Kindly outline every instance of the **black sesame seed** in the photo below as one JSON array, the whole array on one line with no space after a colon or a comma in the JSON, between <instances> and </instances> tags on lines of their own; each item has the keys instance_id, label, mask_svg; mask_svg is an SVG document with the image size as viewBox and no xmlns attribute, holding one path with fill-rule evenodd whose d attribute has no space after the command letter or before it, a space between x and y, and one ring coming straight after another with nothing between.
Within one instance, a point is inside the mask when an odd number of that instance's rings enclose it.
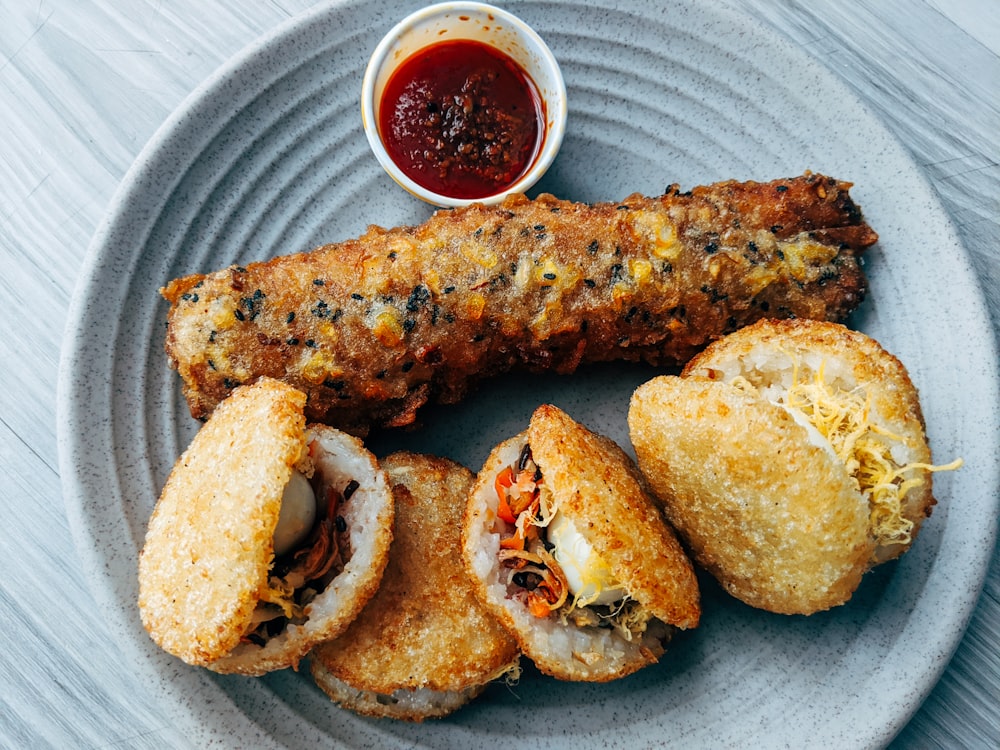
<instances>
[{"instance_id":1,"label":"black sesame seed","mask_svg":"<svg viewBox=\"0 0 1000 750\"><path fill-rule=\"evenodd\" d=\"M347 484L343 492L343 497L345 501L350 499L354 493L360 486L358 481L351 479Z\"/></svg>"},{"instance_id":2,"label":"black sesame seed","mask_svg":"<svg viewBox=\"0 0 1000 750\"><path fill-rule=\"evenodd\" d=\"M411 312L415 312L430 299L430 292L424 285L417 285L412 291L406 304L406 309Z\"/></svg>"}]
</instances>

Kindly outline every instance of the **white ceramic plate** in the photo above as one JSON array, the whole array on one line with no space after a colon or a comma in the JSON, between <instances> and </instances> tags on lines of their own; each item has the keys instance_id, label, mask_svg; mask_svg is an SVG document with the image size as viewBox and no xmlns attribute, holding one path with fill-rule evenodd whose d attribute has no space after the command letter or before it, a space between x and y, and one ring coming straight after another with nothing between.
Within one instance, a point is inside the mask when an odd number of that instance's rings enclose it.
<instances>
[{"instance_id":1,"label":"white ceramic plate","mask_svg":"<svg viewBox=\"0 0 1000 750\"><path fill-rule=\"evenodd\" d=\"M543 747L729 746L856 747L884 744L907 721L940 676L965 628L986 570L997 511L997 360L980 291L948 220L914 165L884 129L844 87L795 48L735 10L703 2L511 2L506 5L535 26L561 60L569 91L570 115L564 149L539 188L577 200L617 200L634 191L657 194L674 181L686 187L727 178L768 179L817 170L855 182L854 194L882 240L866 257L872 295L852 321L902 358L921 391L932 447L939 462L963 455L967 468L935 479L940 504L910 555L869 575L849 605L809 618L775 616L746 608L705 580L703 627L676 640L662 663L611 685L559 684L529 673L516 688L497 687L452 718L419 726L366 720L334 708L304 674L287 671L259 679L213 676L160 653L145 636L136 612L136 561L148 516L173 461L196 431L162 351L166 307L156 290L173 277L303 249L357 234L370 222L388 226L422 221L430 211L394 185L371 156L361 129L358 98L366 58L383 33L418 3L357 1L328 6L291 21L235 58L196 91L152 139L123 183L91 248L72 308L60 384L60 457L67 504L81 559L111 630L194 745L508 747L513 740ZM487 385L460 407L428 412L428 429L393 441L452 456L477 470L491 445L522 429L534 405L549 400L626 445L625 408L632 388L652 373L640 367L605 367L569 378L507 379Z\"/></svg>"}]
</instances>

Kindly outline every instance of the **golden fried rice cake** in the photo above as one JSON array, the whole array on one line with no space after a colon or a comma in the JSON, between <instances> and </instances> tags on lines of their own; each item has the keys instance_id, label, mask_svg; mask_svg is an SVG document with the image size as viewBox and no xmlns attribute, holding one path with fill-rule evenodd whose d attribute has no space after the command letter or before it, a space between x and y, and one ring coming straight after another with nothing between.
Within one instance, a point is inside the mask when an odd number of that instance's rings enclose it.
<instances>
[{"instance_id":1,"label":"golden fried rice cake","mask_svg":"<svg viewBox=\"0 0 1000 750\"><path fill-rule=\"evenodd\" d=\"M381 587L344 634L317 647L309 657L312 673L318 685L338 704L365 715L419 721L448 714L478 695L490 681L516 670L519 658L517 643L475 597L460 560L461 519L473 475L467 469L447 459L402 452L390 455L383 462L396 501L396 532Z\"/></svg>"},{"instance_id":2,"label":"golden fried rice cake","mask_svg":"<svg viewBox=\"0 0 1000 750\"><path fill-rule=\"evenodd\" d=\"M486 460L469 499L464 522L463 557L483 602L515 634L523 651L542 672L563 680L606 681L621 677L659 659L676 628L696 628L700 617L699 591L692 564L648 495L631 460L615 443L586 429L553 405L537 408L525 432L499 444Z\"/></svg>"},{"instance_id":3,"label":"golden fried rice cake","mask_svg":"<svg viewBox=\"0 0 1000 750\"><path fill-rule=\"evenodd\" d=\"M254 675L295 665L313 645L343 631L377 587L388 556L394 508L384 474L359 440L331 428L305 425L304 394L275 380L263 379L238 389L208 419L173 468L151 518L139 563L139 606L142 621L155 643L188 663L219 671Z\"/></svg>"}]
</instances>

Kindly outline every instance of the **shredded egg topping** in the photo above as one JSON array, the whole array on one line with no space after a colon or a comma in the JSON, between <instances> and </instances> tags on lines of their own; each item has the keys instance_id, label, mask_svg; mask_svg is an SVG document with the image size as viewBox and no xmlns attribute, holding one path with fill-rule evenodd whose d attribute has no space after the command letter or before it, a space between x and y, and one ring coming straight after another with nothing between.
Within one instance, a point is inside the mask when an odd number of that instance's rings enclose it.
<instances>
[{"instance_id":1,"label":"shredded egg topping","mask_svg":"<svg viewBox=\"0 0 1000 750\"><path fill-rule=\"evenodd\" d=\"M903 438L887 430L872 420L871 398L860 386L848 391L827 383L823 362L810 379L801 377L799 363L795 362L791 384L779 405L802 414L815 429L829 444L834 454L844 463L870 507L870 529L878 545L910 544L914 523L903 515L903 500L909 491L923 484L924 473L957 469L963 464L961 459L939 466L918 462L899 464L892 455L893 444L903 445ZM743 391L759 392L745 377L737 376L731 383Z\"/></svg>"}]
</instances>

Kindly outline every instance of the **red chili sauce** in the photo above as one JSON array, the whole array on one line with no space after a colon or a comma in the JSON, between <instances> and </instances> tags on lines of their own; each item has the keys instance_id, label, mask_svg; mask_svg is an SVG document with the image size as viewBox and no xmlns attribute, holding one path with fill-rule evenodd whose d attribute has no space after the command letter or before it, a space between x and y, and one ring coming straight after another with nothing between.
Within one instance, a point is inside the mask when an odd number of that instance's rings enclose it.
<instances>
[{"instance_id":1,"label":"red chili sauce","mask_svg":"<svg viewBox=\"0 0 1000 750\"><path fill-rule=\"evenodd\" d=\"M504 53L474 40L451 40L428 46L405 60L388 81L380 103L378 128L390 157L407 176L426 189L455 198L476 199L496 194L514 183L531 165L542 141L544 117L543 104L535 86L519 65Z\"/></svg>"}]
</instances>

